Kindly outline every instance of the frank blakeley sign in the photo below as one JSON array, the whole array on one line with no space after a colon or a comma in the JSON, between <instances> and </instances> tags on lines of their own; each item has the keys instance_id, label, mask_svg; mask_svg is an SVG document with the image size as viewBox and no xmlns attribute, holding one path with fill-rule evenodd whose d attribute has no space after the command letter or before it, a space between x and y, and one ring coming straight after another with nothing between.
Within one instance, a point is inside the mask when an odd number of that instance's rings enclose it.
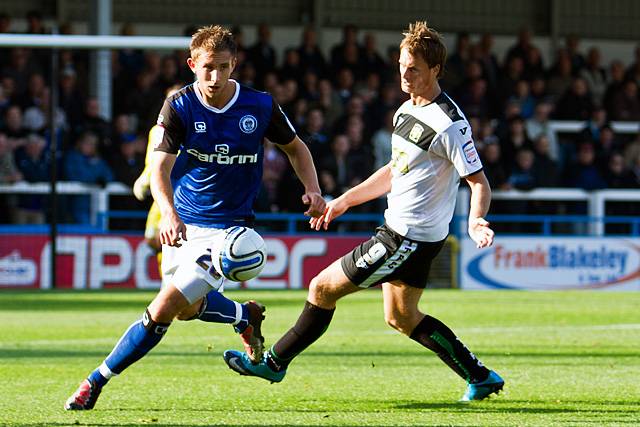
<instances>
[{"instance_id":1,"label":"frank blakeley sign","mask_svg":"<svg viewBox=\"0 0 640 427\"><path fill-rule=\"evenodd\" d=\"M517 237L498 237L491 248L481 250L477 249L472 241L466 239L462 245L461 262L461 287L467 289L525 289L548 290L579 289L640 290L640 239L608 238L576 238L535 237L531 238Z\"/></svg>"}]
</instances>

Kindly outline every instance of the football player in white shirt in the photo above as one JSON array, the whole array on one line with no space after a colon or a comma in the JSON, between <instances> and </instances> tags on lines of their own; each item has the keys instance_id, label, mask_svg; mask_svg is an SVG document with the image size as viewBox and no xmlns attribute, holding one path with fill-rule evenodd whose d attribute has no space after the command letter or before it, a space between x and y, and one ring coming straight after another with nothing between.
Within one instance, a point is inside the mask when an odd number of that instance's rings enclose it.
<instances>
[{"instance_id":1,"label":"football player in white shirt","mask_svg":"<svg viewBox=\"0 0 640 427\"><path fill-rule=\"evenodd\" d=\"M469 224L468 233L480 249L491 246L495 235L485 218L490 204L491 192L472 139L470 125L459 108L441 89L438 82L446 60L446 50L440 35L423 21L410 25L400 45L401 52L399 62L402 90L410 95L410 99L399 108L394 117L391 161L371 175L368 179L327 204L324 214L309 221L314 230L327 229L331 221L351 208L388 193L388 207L385 213L385 224L377 229L373 237L330 265L311 281L307 302L296 324L275 343L258 364L252 364L246 353L231 350L225 351L224 358L230 368L244 375L258 376L273 382L281 382L291 361L322 335L329 326L338 298L381 283L383 291L385 320L392 327L434 352L468 384L461 401L480 400L503 389L504 381L497 373L486 368L445 324L419 310L418 303L426 285L431 263L444 244L452 217L460 178L464 178L471 189Z\"/></svg>"}]
</instances>

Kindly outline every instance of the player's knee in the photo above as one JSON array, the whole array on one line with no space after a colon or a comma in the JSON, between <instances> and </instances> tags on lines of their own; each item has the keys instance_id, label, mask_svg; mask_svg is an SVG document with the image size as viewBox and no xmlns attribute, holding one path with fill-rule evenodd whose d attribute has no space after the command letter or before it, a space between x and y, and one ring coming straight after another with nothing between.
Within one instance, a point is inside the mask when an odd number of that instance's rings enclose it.
<instances>
[{"instance_id":1,"label":"player's knee","mask_svg":"<svg viewBox=\"0 0 640 427\"><path fill-rule=\"evenodd\" d=\"M332 292L330 285L319 276L315 276L311 281L309 287L309 296L311 301L324 302L335 302L335 298Z\"/></svg>"},{"instance_id":2,"label":"player's knee","mask_svg":"<svg viewBox=\"0 0 640 427\"><path fill-rule=\"evenodd\" d=\"M412 317L405 314L397 310L393 310L385 314L385 321L389 326L398 331L406 335L411 334L415 325L413 324Z\"/></svg>"},{"instance_id":3,"label":"player's knee","mask_svg":"<svg viewBox=\"0 0 640 427\"><path fill-rule=\"evenodd\" d=\"M180 312L176 317L177 320L188 321L196 319L200 313L203 302L201 298L200 300Z\"/></svg>"}]
</instances>

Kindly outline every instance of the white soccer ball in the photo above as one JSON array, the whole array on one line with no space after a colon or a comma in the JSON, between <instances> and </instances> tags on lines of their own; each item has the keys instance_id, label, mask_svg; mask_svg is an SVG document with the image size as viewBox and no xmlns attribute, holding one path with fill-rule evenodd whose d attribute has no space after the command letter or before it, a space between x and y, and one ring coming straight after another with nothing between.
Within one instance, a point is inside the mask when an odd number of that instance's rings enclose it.
<instances>
[{"instance_id":1,"label":"white soccer ball","mask_svg":"<svg viewBox=\"0 0 640 427\"><path fill-rule=\"evenodd\" d=\"M235 226L227 229L217 237L213 243L211 253L212 262L215 269L222 276L232 281L241 282L253 279L261 272L265 265L267 256L265 242L257 232L250 228L239 226Z\"/></svg>"}]
</instances>

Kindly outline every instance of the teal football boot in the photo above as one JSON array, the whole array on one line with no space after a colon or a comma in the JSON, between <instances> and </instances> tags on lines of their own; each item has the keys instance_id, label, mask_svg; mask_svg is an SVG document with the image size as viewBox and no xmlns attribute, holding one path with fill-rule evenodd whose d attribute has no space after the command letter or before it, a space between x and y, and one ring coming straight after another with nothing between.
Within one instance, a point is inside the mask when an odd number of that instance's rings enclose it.
<instances>
[{"instance_id":1,"label":"teal football boot","mask_svg":"<svg viewBox=\"0 0 640 427\"><path fill-rule=\"evenodd\" d=\"M491 371L487 379L478 383L469 383L466 392L460 400L460 402L467 402L475 400L481 400L493 393L498 394L503 389L504 381L495 371Z\"/></svg>"},{"instance_id":2,"label":"teal football boot","mask_svg":"<svg viewBox=\"0 0 640 427\"><path fill-rule=\"evenodd\" d=\"M278 371L273 370L266 364L266 353L257 364L252 363L251 359L248 357L247 353L234 350L228 350L224 352L223 357L228 367L241 375L254 376L264 379L273 383L281 382L286 373L286 370Z\"/></svg>"}]
</instances>

